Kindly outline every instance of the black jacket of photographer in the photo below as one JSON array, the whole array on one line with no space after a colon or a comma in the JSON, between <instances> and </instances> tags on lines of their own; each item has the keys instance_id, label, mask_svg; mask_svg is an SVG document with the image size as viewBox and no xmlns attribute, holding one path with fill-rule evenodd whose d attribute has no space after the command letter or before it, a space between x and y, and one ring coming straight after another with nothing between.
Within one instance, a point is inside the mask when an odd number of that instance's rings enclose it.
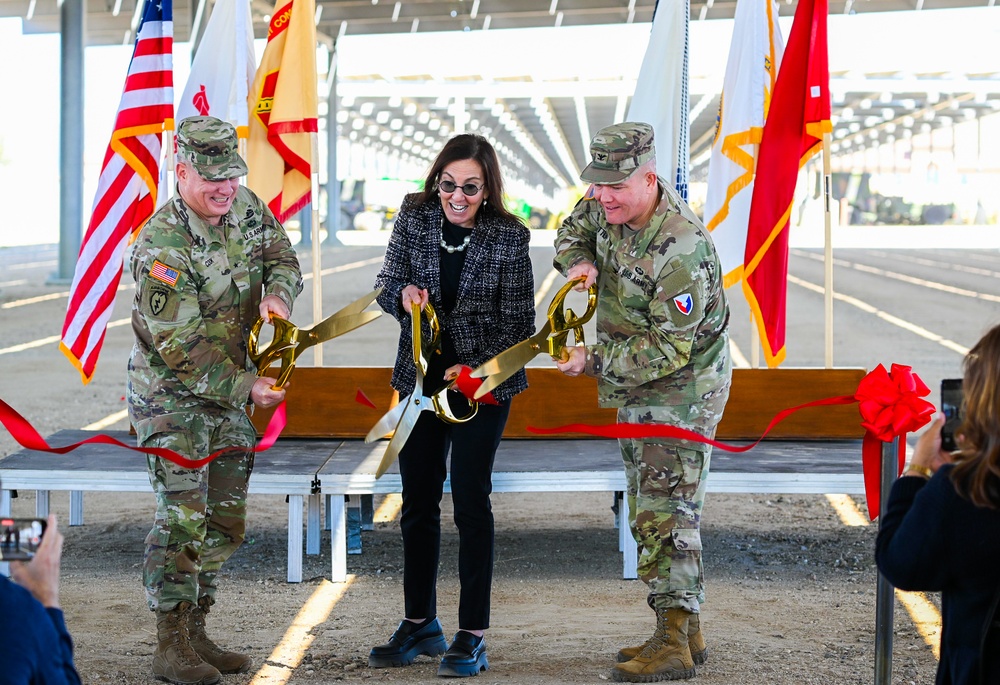
<instances>
[{"instance_id":1,"label":"black jacket of photographer","mask_svg":"<svg viewBox=\"0 0 1000 685\"><path fill-rule=\"evenodd\" d=\"M877 539L876 559L879 570L897 588L909 591L942 592L942 629L940 657L936 685L975 685L1000 683L1000 632L995 624L996 600L1000 586L1000 510L977 507L957 493L950 476L953 466L945 465L929 481L913 476L900 478L893 486Z\"/></svg>"}]
</instances>

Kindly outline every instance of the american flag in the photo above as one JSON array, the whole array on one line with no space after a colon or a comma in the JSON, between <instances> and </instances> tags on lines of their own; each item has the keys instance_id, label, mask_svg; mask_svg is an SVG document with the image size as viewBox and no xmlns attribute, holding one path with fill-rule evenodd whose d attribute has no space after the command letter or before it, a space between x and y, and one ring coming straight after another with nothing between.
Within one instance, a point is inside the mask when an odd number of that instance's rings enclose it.
<instances>
[{"instance_id":1,"label":"american flag","mask_svg":"<svg viewBox=\"0 0 1000 685\"><path fill-rule=\"evenodd\" d=\"M135 46L125 83L113 133L104 159L90 221L79 254L62 332L60 349L79 370L85 384L92 379L121 277L123 257L127 246L152 214L156 206L158 171L163 131L173 127L172 17L171 0L145 0Z\"/></svg>"}]
</instances>

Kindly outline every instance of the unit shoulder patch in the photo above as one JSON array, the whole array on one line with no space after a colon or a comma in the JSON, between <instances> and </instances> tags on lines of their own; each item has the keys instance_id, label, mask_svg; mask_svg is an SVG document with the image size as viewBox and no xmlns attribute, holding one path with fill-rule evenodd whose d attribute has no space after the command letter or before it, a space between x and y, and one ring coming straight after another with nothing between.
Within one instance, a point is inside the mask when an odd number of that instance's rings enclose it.
<instances>
[{"instance_id":1,"label":"unit shoulder patch","mask_svg":"<svg viewBox=\"0 0 1000 685\"><path fill-rule=\"evenodd\" d=\"M140 302L142 313L161 321L175 321L179 309L181 296L177 291L168 287L163 283L151 277L146 279L142 287L142 294Z\"/></svg>"},{"instance_id":2,"label":"unit shoulder patch","mask_svg":"<svg viewBox=\"0 0 1000 685\"><path fill-rule=\"evenodd\" d=\"M673 303L679 312L684 315L689 315L693 308L693 299L690 293L686 292L673 297Z\"/></svg>"}]
</instances>

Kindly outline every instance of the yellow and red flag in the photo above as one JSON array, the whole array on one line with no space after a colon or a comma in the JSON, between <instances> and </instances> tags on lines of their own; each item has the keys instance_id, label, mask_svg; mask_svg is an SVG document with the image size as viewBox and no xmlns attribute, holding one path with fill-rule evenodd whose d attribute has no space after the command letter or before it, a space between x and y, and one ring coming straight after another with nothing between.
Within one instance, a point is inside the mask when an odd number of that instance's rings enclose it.
<instances>
[{"instance_id":1,"label":"yellow and red flag","mask_svg":"<svg viewBox=\"0 0 1000 685\"><path fill-rule=\"evenodd\" d=\"M249 95L250 127L247 151L248 175L246 185L265 201L277 219L282 223L310 201L311 173L313 169L318 106L316 55L315 0L289 0L276 9L269 25L268 40Z\"/></svg>"},{"instance_id":2,"label":"yellow and red flag","mask_svg":"<svg viewBox=\"0 0 1000 685\"><path fill-rule=\"evenodd\" d=\"M777 8L773 0L737 0L733 35L723 85L714 141L711 148L704 215L706 226L712 235L722 265L725 288L742 281L748 221L758 150L784 48L783 40L778 23Z\"/></svg>"},{"instance_id":3,"label":"yellow and red flag","mask_svg":"<svg viewBox=\"0 0 1000 685\"><path fill-rule=\"evenodd\" d=\"M751 203L744 264L744 291L758 328L767 365L774 368L784 360L789 219L799 170L822 146L823 134L831 131L827 30L828 0L799 0L761 139L755 182Z\"/></svg>"}]
</instances>

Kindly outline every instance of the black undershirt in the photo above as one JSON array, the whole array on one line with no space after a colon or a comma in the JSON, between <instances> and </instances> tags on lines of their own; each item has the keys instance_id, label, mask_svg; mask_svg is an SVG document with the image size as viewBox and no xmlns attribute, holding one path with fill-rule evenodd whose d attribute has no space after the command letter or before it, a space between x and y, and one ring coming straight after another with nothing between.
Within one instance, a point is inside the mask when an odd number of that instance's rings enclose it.
<instances>
[{"instance_id":1,"label":"black undershirt","mask_svg":"<svg viewBox=\"0 0 1000 685\"><path fill-rule=\"evenodd\" d=\"M440 283L443 314L446 318L455 307L462 270L465 262L466 250L456 250L450 253L442 246L439 250L440 256ZM460 362L450 336L443 330L442 337L441 354L432 355L427 376L427 390L436 390L445 384L443 377L446 369ZM465 238L471 234L471 229L454 225L445 218L442 224L442 235L445 243L454 247L462 246Z\"/></svg>"},{"instance_id":2,"label":"black undershirt","mask_svg":"<svg viewBox=\"0 0 1000 685\"><path fill-rule=\"evenodd\" d=\"M454 309L458 291L461 273L465 260L466 251L457 249L450 254L444 247L440 247L440 281L442 301L446 315ZM454 225L445 218L442 225L442 234L444 242L450 246L458 248L462 246L466 237L471 235L471 229Z\"/></svg>"}]
</instances>

